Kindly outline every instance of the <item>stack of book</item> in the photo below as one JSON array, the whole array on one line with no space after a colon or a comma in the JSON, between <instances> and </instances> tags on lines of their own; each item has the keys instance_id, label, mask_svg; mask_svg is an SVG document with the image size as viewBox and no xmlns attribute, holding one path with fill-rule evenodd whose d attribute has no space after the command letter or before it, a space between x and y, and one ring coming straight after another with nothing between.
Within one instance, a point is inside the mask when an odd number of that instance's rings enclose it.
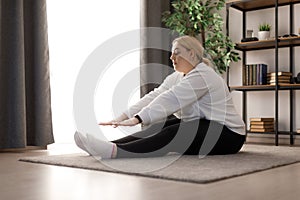
<instances>
[{"instance_id":1,"label":"stack of book","mask_svg":"<svg viewBox=\"0 0 300 200\"><path fill-rule=\"evenodd\" d=\"M250 132L274 132L274 118L250 118Z\"/></svg>"},{"instance_id":2,"label":"stack of book","mask_svg":"<svg viewBox=\"0 0 300 200\"><path fill-rule=\"evenodd\" d=\"M242 75L242 79L243 85L263 85L267 84L267 65L265 64L248 64L243 67Z\"/></svg>"},{"instance_id":3,"label":"stack of book","mask_svg":"<svg viewBox=\"0 0 300 200\"><path fill-rule=\"evenodd\" d=\"M292 75L292 73L288 72L278 72L278 84L286 84L291 83ZM268 83L271 85L275 85L276 83L276 74L275 72L273 73L268 73Z\"/></svg>"}]
</instances>

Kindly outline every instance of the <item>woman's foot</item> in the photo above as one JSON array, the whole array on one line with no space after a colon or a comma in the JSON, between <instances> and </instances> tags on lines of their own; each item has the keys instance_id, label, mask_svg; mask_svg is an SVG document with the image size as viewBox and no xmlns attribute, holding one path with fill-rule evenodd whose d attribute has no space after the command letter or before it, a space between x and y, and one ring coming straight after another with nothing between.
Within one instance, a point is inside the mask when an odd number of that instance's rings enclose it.
<instances>
[{"instance_id":1,"label":"woman's foot","mask_svg":"<svg viewBox=\"0 0 300 200\"><path fill-rule=\"evenodd\" d=\"M77 131L76 131L74 135L74 139L77 146L81 149L88 153L90 156L91 154L88 149L87 147L88 143L87 145L87 139L81 132Z\"/></svg>"},{"instance_id":2,"label":"woman's foot","mask_svg":"<svg viewBox=\"0 0 300 200\"><path fill-rule=\"evenodd\" d=\"M99 155L102 159L111 158L115 158L116 156L117 147L116 144L113 143L108 141L104 141L95 137L91 135L87 135L87 139L88 149L90 150L91 154L92 155L98 157Z\"/></svg>"}]
</instances>

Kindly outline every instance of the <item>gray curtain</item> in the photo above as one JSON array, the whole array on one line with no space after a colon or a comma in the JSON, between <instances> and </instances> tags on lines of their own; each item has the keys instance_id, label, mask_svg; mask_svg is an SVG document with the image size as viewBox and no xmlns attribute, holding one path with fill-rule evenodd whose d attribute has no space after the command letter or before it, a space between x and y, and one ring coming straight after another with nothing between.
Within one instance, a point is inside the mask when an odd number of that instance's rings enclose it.
<instances>
[{"instance_id":1,"label":"gray curtain","mask_svg":"<svg viewBox=\"0 0 300 200\"><path fill-rule=\"evenodd\" d=\"M165 78L169 74L173 71L172 67L166 68L168 67L159 68L154 65L161 64L167 66L171 66L169 57L171 52L157 49L152 49L148 48L141 51L141 58L140 62L141 66L140 70L141 88L141 97L149 92L159 85ZM151 40L161 40L161 42L167 42L171 45L171 37L167 38L162 35L150 35L147 31L143 31L143 28L152 27L163 27L162 20L162 13L165 11L170 9L170 0L141 0L141 29L142 27L141 36L141 47L149 46L146 44L154 41Z\"/></svg>"},{"instance_id":2,"label":"gray curtain","mask_svg":"<svg viewBox=\"0 0 300 200\"><path fill-rule=\"evenodd\" d=\"M7 148L23 148L27 146L45 146L54 142L52 127L51 105L50 98L49 64L47 26L46 9L46 0L0 0L0 149Z\"/></svg>"}]
</instances>

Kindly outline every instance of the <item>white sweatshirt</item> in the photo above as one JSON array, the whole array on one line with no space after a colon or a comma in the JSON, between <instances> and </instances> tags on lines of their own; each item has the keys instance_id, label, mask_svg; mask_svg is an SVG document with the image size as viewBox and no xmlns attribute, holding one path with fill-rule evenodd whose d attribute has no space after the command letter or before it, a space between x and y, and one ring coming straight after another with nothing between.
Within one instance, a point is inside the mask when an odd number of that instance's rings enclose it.
<instances>
[{"instance_id":1,"label":"white sweatshirt","mask_svg":"<svg viewBox=\"0 0 300 200\"><path fill-rule=\"evenodd\" d=\"M132 117L137 114L142 120L144 124L150 124L164 119L169 115L173 114L184 121L187 121L199 118L216 121L224 125L231 130L242 135L245 135L245 125L239 114L237 113L227 86L223 78L216 73L212 68L202 63L200 63L192 70L184 76L183 73L175 72L168 76L160 86L149 93L142 98L134 105L129 108L125 113L128 117Z\"/></svg>"}]
</instances>

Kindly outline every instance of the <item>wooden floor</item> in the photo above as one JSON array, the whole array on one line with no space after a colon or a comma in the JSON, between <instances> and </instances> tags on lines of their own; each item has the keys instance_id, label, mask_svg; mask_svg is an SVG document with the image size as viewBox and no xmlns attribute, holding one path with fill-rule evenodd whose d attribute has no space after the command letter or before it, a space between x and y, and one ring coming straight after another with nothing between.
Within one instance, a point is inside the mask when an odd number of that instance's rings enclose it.
<instances>
[{"instance_id":1,"label":"wooden floor","mask_svg":"<svg viewBox=\"0 0 300 200\"><path fill-rule=\"evenodd\" d=\"M198 199L213 200L254 200L258 199L269 200L286 200L299 199L300 193L300 163L277 168L256 173L207 184L196 184L133 176L104 172L79 169L21 162L18 159L25 156L33 156L66 153L56 149L50 150L37 150L24 153L20 152L12 152L0 153L0 200L94 200L116 199L125 200L144 200L153 199L157 200L161 199L165 200L169 199L174 200Z\"/></svg>"}]
</instances>

